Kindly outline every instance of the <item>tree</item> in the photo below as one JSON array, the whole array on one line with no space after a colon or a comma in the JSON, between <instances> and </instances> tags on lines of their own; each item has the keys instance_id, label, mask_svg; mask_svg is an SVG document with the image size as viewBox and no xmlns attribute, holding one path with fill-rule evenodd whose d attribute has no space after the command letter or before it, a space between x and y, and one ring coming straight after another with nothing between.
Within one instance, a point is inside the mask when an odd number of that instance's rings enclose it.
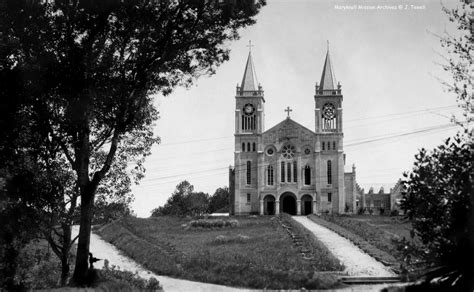
<instances>
[{"instance_id":1,"label":"tree","mask_svg":"<svg viewBox=\"0 0 474 292\"><path fill-rule=\"evenodd\" d=\"M441 81L448 91L455 94L458 104L463 110L464 121L458 119L453 117L454 122L463 127L465 132L472 131L470 125L474 119L474 72L472 69L474 65L474 54L472 53L474 44L474 6L471 5L472 0L459 0L460 4L456 7L452 9L443 6L443 10L457 29L455 33L446 33L440 37L442 47L446 49L447 57L444 58L445 62L442 66L444 70L450 73L452 77L452 81Z\"/></svg>"},{"instance_id":2,"label":"tree","mask_svg":"<svg viewBox=\"0 0 474 292\"><path fill-rule=\"evenodd\" d=\"M401 206L412 223L415 234L421 239L423 246L420 254L431 265L448 267L450 273L446 279L450 283L456 283L462 287L466 288L467 282L472 280L471 274L474 269L472 258L474 251L470 243L470 234L468 226L469 218L472 207L470 203L470 197L473 191L470 175L474 170L473 165L474 157L471 151L472 146L465 136L459 135L452 139L447 139L444 144L429 152L423 148L415 157L416 160L412 171L406 177L404 184L406 190L403 194Z\"/></svg>"},{"instance_id":3,"label":"tree","mask_svg":"<svg viewBox=\"0 0 474 292\"><path fill-rule=\"evenodd\" d=\"M88 276L88 263L89 245L95 195L100 184L110 169L123 139L143 139L143 148L138 152L147 152L156 141L151 134L153 123L159 115L153 104L152 93L169 94L176 85L189 86L198 76L214 73L218 65L228 59L229 50L223 46L226 41L238 39L238 29L251 25L263 2L243 1L140 1L136 0L124 1L117 0L105 1L75 0L38 1L19 0L0 2L0 31L3 43L0 52L0 71L17 72L15 82L6 86L18 86L24 107L33 112L35 117L47 132L49 138L59 145L74 174L81 205L79 238L73 282L80 285L85 284ZM91 160L99 152L105 153L100 163L92 165Z\"/></svg>"},{"instance_id":4,"label":"tree","mask_svg":"<svg viewBox=\"0 0 474 292\"><path fill-rule=\"evenodd\" d=\"M228 212L230 204L229 199L230 197L229 188L226 186L222 188L218 188L215 192L210 198L209 203L209 213L213 213L219 210L228 210L225 212Z\"/></svg>"},{"instance_id":5,"label":"tree","mask_svg":"<svg viewBox=\"0 0 474 292\"><path fill-rule=\"evenodd\" d=\"M428 274L426 278L427 288L437 287L442 290L469 291L474 290L474 195L471 184L474 179L472 129L470 124L473 120L473 103L474 98L473 85L474 78L472 69L474 58L472 52L474 41L474 13L471 1L461 0L459 6L453 9L443 8L449 19L455 26L457 30L455 34L446 34L440 38L441 44L447 51L446 63L442 65L444 70L450 73L452 77L452 82L441 81L456 97L457 103L463 110L464 121L453 117L453 122L461 126L463 131L452 138L446 140L444 144L429 152L423 149L415 156L416 160L412 172L406 174L404 184L406 191L403 195L402 206L413 225L413 233L419 236L423 243L422 249L406 246L419 256L424 257L427 262L440 268Z\"/></svg>"},{"instance_id":6,"label":"tree","mask_svg":"<svg viewBox=\"0 0 474 292\"><path fill-rule=\"evenodd\" d=\"M174 216L179 216L196 215L204 213L208 207L208 195L201 192L197 193L194 192L194 186L185 180L181 182L177 185L175 190L164 206L152 210L152 217L169 215Z\"/></svg>"}]
</instances>

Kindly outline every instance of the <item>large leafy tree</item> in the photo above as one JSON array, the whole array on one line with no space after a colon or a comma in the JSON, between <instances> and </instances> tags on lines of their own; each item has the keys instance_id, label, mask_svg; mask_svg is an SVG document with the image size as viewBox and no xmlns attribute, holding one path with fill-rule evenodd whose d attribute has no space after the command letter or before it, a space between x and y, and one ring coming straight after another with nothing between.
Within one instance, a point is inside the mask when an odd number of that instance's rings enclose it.
<instances>
[{"instance_id":1,"label":"large leafy tree","mask_svg":"<svg viewBox=\"0 0 474 292\"><path fill-rule=\"evenodd\" d=\"M4 85L18 92L24 109L30 110L51 141L58 145L73 171L81 204L79 240L73 282L77 284L86 283L88 274L88 255L95 194L100 184L110 169L123 139L144 138L146 148L156 141L149 135L158 114L152 103L152 94L157 93L169 94L176 85L189 85L200 75L214 73L217 66L228 59L229 50L223 45L226 41L238 38L238 29L252 24L262 3L251 1L194 1L190 0L162 1L123 1L59 0L53 1L5 0L0 3L0 30L2 41L0 49L0 70L14 76L13 82ZM94 164L91 160L100 152L104 152L103 159Z\"/></svg>"},{"instance_id":2,"label":"large leafy tree","mask_svg":"<svg viewBox=\"0 0 474 292\"><path fill-rule=\"evenodd\" d=\"M225 187L220 188L216 189L215 193L210 197L209 202L209 212L212 213L221 210L225 210L225 212L229 212L230 201L229 197L230 198L229 188L225 186Z\"/></svg>"},{"instance_id":3,"label":"large leafy tree","mask_svg":"<svg viewBox=\"0 0 474 292\"><path fill-rule=\"evenodd\" d=\"M418 256L422 256L429 264L440 267L427 275L425 283L432 288L433 285L442 290L469 291L474 290L474 194L471 183L474 179L474 170L473 166L474 156L472 135L473 105L474 94L473 87L473 70L474 56L472 52L474 41L473 33L474 13L472 5L469 0L461 0L458 6L452 9L442 8L456 28L456 32L451 34L447 33L440 38L442 46L446 48L446 61L442 68L451 74L452 80L442 82L447 88L449 92L454 93L459 106L463 109L463 119L453 118L454 122L461 126L462 131L453 138L446 140L444 144L429 152L423 148L415 157L416 160L412 171L406 174L405 186L407 191L403 196L402 207L406 210L408 218L412 221L414 234L418 235L423 243L421 250L416 247L412 249Z\"/></svg>"},{"instance_id":4,"label":"large leafy tree","mask_svg":"<svg viewBox=\"0 0 474 292\"><path fill-rule=\"evenodd\" d=\"M405 182L406 192L403 197L402 206L406 211L406 215L412 223L415 233L421 240L423 244L421 252L416 254L423 257L427 262L435 266L446 266L451 274L447 278L449 284L457 281L457 285L467 285L474 268L472 258L473 252L471 239L472 234L469 229L469 217L472 210L470 198L473 192L471 178L471 174L474 170L472 146L465 136L458 135L454 138L446 140L444 144L429 152L423 148L417 155L413 170L408 174Z\"/></svg>"}]
</instances>

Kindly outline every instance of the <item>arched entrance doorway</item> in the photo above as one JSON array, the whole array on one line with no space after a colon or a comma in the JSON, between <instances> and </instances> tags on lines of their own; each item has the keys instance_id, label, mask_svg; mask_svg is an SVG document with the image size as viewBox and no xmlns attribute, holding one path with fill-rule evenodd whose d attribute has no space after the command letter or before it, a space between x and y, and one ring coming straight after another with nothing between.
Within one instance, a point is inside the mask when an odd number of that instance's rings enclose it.
<instances>
[{"instance_id":1,"label":"arched entrance doorway","mask_svg":"<svg viewBox=\"0 0 474 292\"><path fill-rule=\"evenodd\" d=\"M272 195L266 195L264 198L264 215L275 215L276 206L275 205L275 197Z\"/></svg>"},{"instance_id":2,"label":"arched entrance doorway","mask_svg":"<svg viewBox=\"0 0 474 292\"><path fill-rule=\"evenodd\" d=\"M313 199L310 195L306 194L301 198L301 207L302 215L308 215L313 213Z\"/></svg>"},{"instance_id":3,"label":"arched entrance doorway","mask_svg":"<svg viewBox=\"0 0 474 292\"><path fill-rule=\"evenodd\" d=\"M289 192L288 192L281 194L280 201L280 209L282 213L286 213L292 215L296 215L297 212L296 197L293 193Z\"/></svg>"}]
</instances>

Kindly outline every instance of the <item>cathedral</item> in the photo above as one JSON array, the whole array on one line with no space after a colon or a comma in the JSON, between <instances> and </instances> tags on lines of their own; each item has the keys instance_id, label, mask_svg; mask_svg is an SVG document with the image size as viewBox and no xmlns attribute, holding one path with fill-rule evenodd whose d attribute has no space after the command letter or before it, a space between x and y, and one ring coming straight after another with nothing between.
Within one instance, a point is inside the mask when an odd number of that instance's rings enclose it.
<instances>
[{"instance_id":1,"label":"cathedral","mask_svg":"<svg viewBox=\"0 0 474 292\"><path fill-rule=\"evenodd\" d=\"M350 173L344 173L345 157L343 146L343 111L342 104L343 98L341 86L335 79L328 49L319 84L316 83L314 99L314 112L315 118L314 131L303 126L290 118L291 109L287 107L287 118L266 131L264 126L265 112L265 100L263 87L257 82L251 51L249 53L241 85L236 87L235 106L235 138L234 165L229 172L231 199L231 215L244 215L248 214L275 215L283 212L293 215L304 215L323 212L337 213L354 212L357 206L358 188L355 176L355 166Z\"/></svg>"}]
</instances>

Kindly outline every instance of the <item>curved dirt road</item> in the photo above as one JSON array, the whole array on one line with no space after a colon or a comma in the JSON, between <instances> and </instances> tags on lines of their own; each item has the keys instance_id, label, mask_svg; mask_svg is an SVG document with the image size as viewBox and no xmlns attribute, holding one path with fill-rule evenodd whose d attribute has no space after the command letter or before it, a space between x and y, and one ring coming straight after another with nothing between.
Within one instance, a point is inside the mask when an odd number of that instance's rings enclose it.
<instances>
[{"instance_id":1,"label":"curved dirt road","mask_svg":"<svg viewBox=\"0 0 474 292\"><path fill-rule=\"evenodd\" d=\"M205 283L191 281L172 278L164 276L159 276L148 270L147 270L131 259L121 254L117 248L111 244L103 240L97 234L91 233L90 250L94 255L96 257L109 260L109 266L114 265L120 267L121 270L127 270L133 272L137 271L140 277L147 279L154 277L159 281L165 291L207 291L211 292L229 291L234 292L250 291L250 290ZM74 237L78 234L79 228L78 226L73 226L72 231L72 236ZM101 268L104 261L100 261L96 268Z\"/></svg>"}]
</instances>

